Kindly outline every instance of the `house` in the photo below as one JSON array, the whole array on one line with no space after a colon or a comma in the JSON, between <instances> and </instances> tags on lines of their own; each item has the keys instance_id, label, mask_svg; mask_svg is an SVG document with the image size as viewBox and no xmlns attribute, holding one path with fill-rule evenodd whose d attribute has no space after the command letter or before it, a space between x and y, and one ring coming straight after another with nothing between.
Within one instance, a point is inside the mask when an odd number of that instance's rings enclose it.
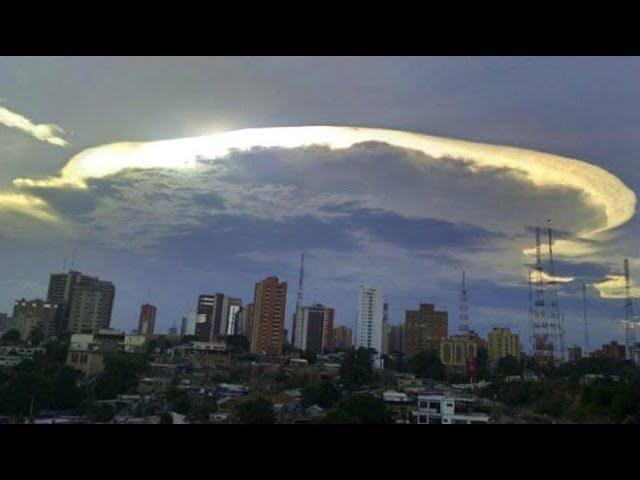
<instances>
[{"instance_id":1,"label":"house","mask_svg":"<svg viewBox=\"0 0 640 480\"><path fill-rule=\"evenodd\" d=\"M490 420L489 415L480 411L474 411L474 406L477 402L477 398L471 397L453 396L438 394L430 394L428 395L418 395L417 400L417 409L412 411L412 415L414 423L421 424L488 424Z\"/></svg>"}]
</instances>

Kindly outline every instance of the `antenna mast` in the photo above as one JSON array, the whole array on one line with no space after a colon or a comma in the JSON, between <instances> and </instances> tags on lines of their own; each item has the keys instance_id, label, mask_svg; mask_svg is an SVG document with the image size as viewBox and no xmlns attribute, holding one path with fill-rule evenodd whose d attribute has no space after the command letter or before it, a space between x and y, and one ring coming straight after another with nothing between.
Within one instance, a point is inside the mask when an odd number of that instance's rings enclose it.
<instances>
[{"instance_id":1,"label":"antenna mast","mask_svg":"<svg viewBox=\"0 0 640 480\"><path fill-rule=\"evenodd\" d=\"M588 356L589 344L588 330L587 313L587 304L586 289L586 285L584 282L582 286L583 302L583 310L584 332L584 356L586 357Z\"/></svg>"},{"instance_id":2,"label":"antenna mast","mask_svg":"<svg viewBox=\"0 0 640 480\"><path fill-rule=\"evenodd\" d=\"M552 230L549 226L548 231L549 270L550 277L548 283L550 286L549 292L550 300L551 320L550 325L554 346L557 351L557 356L559 360L564 359L564 316L561 316L559 311L558 292L553 256L553 247L552 249L553 239ZM550 224L550 219L546 221Z\"/></svg>"},{"instance_id":3,"label":"antenna mast","mask_svg":"<svg viewBox=\"0 0 640 480\"><path fill-rule=\"evenodd\" d=\"M629 263L628 259L624 259L625 292L625 302L624 307L625 323L626 343L627 359L633 359L633 350L636 339L635 334L635 325L633 315L633 306L630 293L630 276Z\"/></svg>"},{"instance_id":4,"label":"antenna mast","mask_svg":"<svg viewBox=\"0 0 640 480\"><path fill-rule=\"evenodd\" d=\"M469 330L468 303L467 293L466 286L466 279L465 270L462 273L462 285L460 297L460 302L459 325L459 331L463 332L467 332Z\"/></svg>"},{"instance_id":5,"label":"antenna mast","mask_svg":"<svg viewBox=\"0 0 640 480\"><path fill-rule=\"evenodd\" d=\"M550 337L549 326L546 316L544 282L544 275L542 265L540 228L536 227L536 263L535 294L532 330L532 346L534 358L540 363L545 363L553 360L553 343Z\"/></svg>"}]
</instances>

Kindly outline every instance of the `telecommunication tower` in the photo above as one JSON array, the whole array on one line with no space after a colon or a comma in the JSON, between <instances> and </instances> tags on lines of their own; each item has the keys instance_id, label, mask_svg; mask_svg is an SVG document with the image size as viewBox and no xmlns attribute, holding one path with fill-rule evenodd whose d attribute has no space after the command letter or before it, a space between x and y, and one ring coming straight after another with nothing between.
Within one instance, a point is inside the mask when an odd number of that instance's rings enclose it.
<instances>
[{"instance_id":1,"label":"telecommunication tower","mask_svg":"<svg viewBox=\"0 0 640 480\"><path fill-rule=\"evenodd\" d=\"M630 291L630 272L628 259L624 259L625 292L625 302L624 307L626 343L627 358L633 358L633 351L636 339L635 332L635 326L633 314L633 306Z\"/></svg>"},{"instance_id":2,"label":"telecommunication tower","mask_svg":"<svg viewBox=\"0 0 640 480\"><path fill-rule=\"evenodd\" d=\"M468 304L468 300L466 286L466 281L465 270L462 273L462 284L460 296L459 328L459 332L468 332L469 328Z\"/></svg>"}]
</instances>

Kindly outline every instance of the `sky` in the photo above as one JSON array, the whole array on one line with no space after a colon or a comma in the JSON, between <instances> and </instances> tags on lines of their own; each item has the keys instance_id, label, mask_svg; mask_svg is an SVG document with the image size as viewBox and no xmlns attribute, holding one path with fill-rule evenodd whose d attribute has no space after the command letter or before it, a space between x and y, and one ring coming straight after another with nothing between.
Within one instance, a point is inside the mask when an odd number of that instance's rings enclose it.
<instances>
[{"instance_id":1,"label":"sky","mask_svg":"<svg viewBox=\"0 0 640 480\"><path fill-rule=\"evenodd\" d=\"M121 57L0 57L0 311L11 311L15 298L44 298L50 274L71 267L116 283L113 328L135 329L141 302L158 305L157 329L165 330L195 308L198 294L223 292L251 302L254 282L273 274L289 282L287 328L293 311L300 253L305 252L305 303L320 302L336 308L336 323L354 327L358 286L363 282L381 287L389 303L391 324L403 323L405 311L425 301L449 312L450 333L457 330L461 274L466 270L470 327L484 334L494 326L510 326L528 341L528 269L533 263L534 227L554 227L555 274L559 279L559 305L565 317L568 344L584 344L582 284L586 283L591 348L613 339L624 341L622 260L629 257L632 279L640 274L636 196L640 182L636 159L640 138L636 132L640 122L640 59L623 57ZM640 290L634 280L631 293L637 300Z\"/></svg>"}]
</instances>

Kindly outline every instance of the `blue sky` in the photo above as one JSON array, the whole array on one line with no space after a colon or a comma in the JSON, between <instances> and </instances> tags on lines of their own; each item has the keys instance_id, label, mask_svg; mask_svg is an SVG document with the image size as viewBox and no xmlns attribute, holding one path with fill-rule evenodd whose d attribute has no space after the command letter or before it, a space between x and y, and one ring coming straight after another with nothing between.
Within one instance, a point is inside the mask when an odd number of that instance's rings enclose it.
<instances>
[{"instance_id":1,"label":"blue sky","mask_svg":"<svg viewBox=\"0 0 640 480\"><path fill-rule=\"evenodd\" d=\"M572 239L581 228L602 223L604 211L579 189L534 185L516 169L472 169L464 157L445 162L382 142L370 142L336 150L318 146L299 148L258 148L200 161L193 172L168 169L124 170L108 177L91 179L86 189L15 187L13 179L56 175L70 158L88 148L121 141L144 142L195 136L243 128L319 125L354 125L405 130L472 141L520 147L579 159L606 169L636 193L640 180L636 157L640 116L640 60L633 58L480 58L476 57L396 58L234 58L0 58L0 105L39 124L56 124L64 130L55 134L69 143L64 147L34 137L33 131L0 124L0 192L31 195L46 202L64 221L55 226L15 210L0 210L0 263L4 266L0 282L0 311L10 311L14 298L45 296L49 272L60 271L76 249L76 267L117 284L113 326L134 329L140 302L149 301L158 305L158 327L165 329L194 307L198 294L222 291L249 301L255 280L273 273L289 282L290 298L287 324L293 307L300 251L306 252L306 302L319 301L335 307L337 323L353 325L357 287L363 282L381 286L389 299L392 323L403 322L404 310L415 308L418 302L433 302L450 312L450 331L456 328L461 270L467 270L471 327L483 332L495 325L509 325L526 333L528 303L526 277L528 259L521 250L532 246L533 228L551 217L564 238ZM560 304L567 321L568 343L582 342L581 282L597 283L609 275L620 275L624 256L631 258L632 272L640 270L637 245L638 223L635 216L625 224L594 239L595 253L557 257L556 274L576 279L561 288ZM621 298L602 298L597 288L588 288L593 343L623 338Z\"/></svg>"}]
</instances>

